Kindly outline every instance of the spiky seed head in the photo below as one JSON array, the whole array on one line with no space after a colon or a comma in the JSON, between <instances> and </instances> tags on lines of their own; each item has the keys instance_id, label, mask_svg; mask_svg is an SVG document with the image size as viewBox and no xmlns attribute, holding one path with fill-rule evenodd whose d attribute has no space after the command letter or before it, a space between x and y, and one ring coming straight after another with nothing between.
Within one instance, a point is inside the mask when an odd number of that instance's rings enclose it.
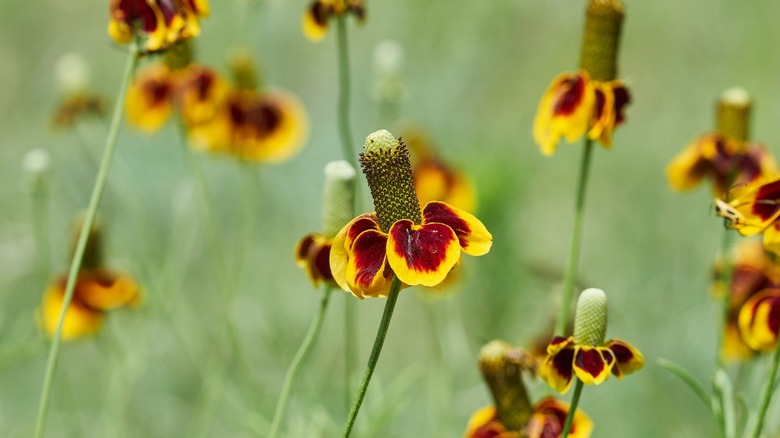
<instances>
[{"instance_id":1,"label":"spiky seed head","mask_svg":"<svg viewBox=\"0 0 780 438\"><path fill-rule=\"evenodd\" d=\"M574 340L578 345L598 346L603 345L605 337L607 324L607 297L603 290L595 288L590 288L583 291L580 295L577 304L574 325Z\"/></svg>"},{"instance_id":2,"label":"spiky seed head","mask_svg":"<svg viewBox=\"0 0 780 438\"><path fill-rule=\"evenodd\" d=\"M360 154L360 164L368 183L381 229L386 233L395 221L407 218L416 224L421 224L422 217L418 198L414 186L411 164L408 149L401 139L396 139L388 130L379 130L369 135L364 144L364 152Z\"/></svg>"},{"instance_id":3,"label":"spiky seed head","mask_svg":"<svg viewBox=\"0 0 780 438\"><path fill-rule=\"evenodd\" d=\"M342 160L328 162L324 169L323 206L323 220L322 231L325 236L330 237L334 237L338 232L353 216L354 190L354 182L356 175L356 171L350 163Z\"/></svg>"}]
</instances>

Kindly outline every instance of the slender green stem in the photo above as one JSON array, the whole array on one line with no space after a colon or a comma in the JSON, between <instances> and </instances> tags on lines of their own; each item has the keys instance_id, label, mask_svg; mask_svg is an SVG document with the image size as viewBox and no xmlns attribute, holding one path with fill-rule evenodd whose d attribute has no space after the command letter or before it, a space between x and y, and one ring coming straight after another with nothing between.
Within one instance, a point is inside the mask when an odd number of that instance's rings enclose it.
<instances>
[{"instance_id":1,"label":"slender green stem","mask_svg":"<svg viewBox=\"0 0 780 438\"><path fill-rule=\"evenodd\" d=\"M337 112L338 116L338 125L341 142L343 159L355 165L358 163L352 136L350 113L351 82L346 15L341 15L336 20L337 46L339 89ZM344 306L344 347L345 375L344 382L345 404L349 408L349 401L352 390L350 385L354 365L356 361L357 339L355 302L347 295ZM352 210L353 216L356 212L359 198L357 178L355 178L353 184L354 193Z\"/></svg>"},{"instance_id":2,"label":"slender green stem","mask_svg":"<svg viewBox=\"0 0 780 438\"><path fill-rule=\"evenodd\" d=\"M769 375L765 383L761 398L761 403L758 412L758 417L755 428L752 435L753 438L759 438L763 428L764 422L774 391L775 381L777 377L778 369L780 362L780 340L778 340L771 366Z\"/></svg>"},{"instance_id":3,"label":"slender green stem","mask_svg":"<svg viewBox=\"0 0 780 438\"><path fill-rule=\"evenodd\" d=\"M301 369L301 365L307 357L315 343L321 330L332 290L330 284L324 287L319 309L314 318L303 341L295 355L286 375L283 385L281 394L277 404L269 435L270 438L276 437L286 413L290 396L297 377Z\"/></svg>"},{"instance_id":4,"label":"slender green stem","mask_svg":"<svg viewBox=\"0 0 780 438\"><path fill-rule=\"evenodd\" d=\"M557 336L563 336L568 322L574 288L575 280L577 276L581 245L584 214L585 199L589 170L593 147L592 140L586 136L584 142L583 154L581 159L575 204L575 213L571 246L566 273L564 279L563 292L559 316L556 322L554 334Z\"/></svg>"},{"instance_id":5,"label":"slender green stem","mask_svg":"<svg viewBox=\"0 0 780 438\"><path fill-rule=\"evenodd\" d=\"M380 355L389 326L402 282L396 276L392 283L383 314L366 368L366 369L346 421L343 433L343 438L349 437L366 393L367 389Z\"/></svg>"},{"instance_id":6,"label":"slender green stem","mask_svg":"<svg viewBox=\"0 0 780 438\"><path fill-rule=\"evenodd\" d=\"M584 386L581 380L577 379L573 396L571 404L565 420L561 435L561 438L567 438L570 432L576 412L581 395L583 387Z\"/></svg>"},{"instance_id":7,"label":"slender green stem","mask_svg":"<svg viewBox=\"0 0 780 438\"><path fill-rule=\"evenodd\" d=\"M64 320L73 297L76 280L80 269L86 246L89 233L93 226L107 178L110 165L112 159L121 125L125 97L128 86L138 63L139 57L137 51L133 48L128 58L118 96L115 105L104 153L93 189L86 215L83 222L76 248L70 267L62 307L57 326L52 339L45 373L36 422L34 437L39 438L44 434L53 380L61 343Z\"/></svg>"},{"instance_id":8,"label":"slender green stem","mask_svg":"<svg viewBox=\"0 0 780 438\"><path fill-rule=\"evenodd\" d=\"M732 264L730 251L733 235L729 229L725 229L723 234L721 252L722 261L720 279L719 279L723 286L723 290L722 297L720 298L718 319L720 323L718 327L716 350L716 362L719 366L723 366L724 362L722 351L724 333L728 320L729 308L731 291L732 271Z\"/></svg>"}]
</instances>

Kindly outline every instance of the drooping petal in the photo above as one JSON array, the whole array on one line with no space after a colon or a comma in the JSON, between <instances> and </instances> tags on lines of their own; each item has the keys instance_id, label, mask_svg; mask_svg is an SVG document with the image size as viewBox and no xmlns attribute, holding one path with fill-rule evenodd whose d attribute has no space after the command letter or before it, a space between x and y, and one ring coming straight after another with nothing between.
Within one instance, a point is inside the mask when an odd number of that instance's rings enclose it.
<instances>
[{"instance_id":1,"label":"drooping petal","mask_svg":"<svg viewBox=\"0 0 780 438\"><path fill-rule=\"evenodd\" d=\"M490 249L492 245L492 236L481 221L471 214L467 212L442 202L434 201L426 204L423 210L423 224L427 224L438 223L446 225L454 231L458 239L460 246L465 253L470 255L477 256L486 254Z\"/></svg>"},{"instance_id":2,"label":"drooping petal","mask_svg":"<svg viewBox=\"0 0 780 438\"><path fill-rule=\"evenodd\" d=\"M314 0L307 9L304 15L302 25L305 36L312 42L317 42L323 39L326 33L328 25L328 21L332 14L331 6L323 1L319 0Z\"/></svg>"},{"instance_id":3,"label":"drooping petal","mask_svg":"<svg viewBox=\"0 0 780 438\"><path fill-rule=\"evenodd\" d=\"M337 284L345 291L350 292L349 286L347 282L346 270L351 256L351 250L353 242L363 231L370 230L380 230L375 214L364 214L354 219L345 225L337 234L333 241L330 256L330 267L332 275Z\"/></svg>"},{"instance_id":4,"label":"drooping petal","mask_svg":"<svg viewBox=\"0 0 780 438\"><path fill-rule=\"evenodd\" d=\"M614 95L611 83L594 82L594 88L595 102L592 127L588 130L588 137L593 140L599 140L604 146L608 148L612 146L611 134L615 123L614 102Z\"/></svg>"},{"instance_id":5,"label":"drooping petal","mask_svg":"<svg viewBox=\"0 0 780 438\"><path fill-rule=\"evenodd\" d=\"M539 376L544 380L555 390L561 393L566 393L571 385L572 379L574 374L573 367L575 348L570 346L571 340L566 338L554 338L554 341L559 340L554 346L552 342L548 347L548 355L539 367Z\"/></svg>"},{"instance_id":6,"label":"drooping petal","mask_svg":"<svg viewBox=\"0 0 780 438\"><path fill-rule=\"evenodd\" d=\"M751 348L758 351L770 351L775 349L778 341L778 332L780 328L780 289L766 289L749 299L741 309L739 315L739 326L742 337Z\"/></svg>"},{"instance_id":7,"label":"drooping petal","mask_svg":"<svg viewBox=\"0 0 780 438\"><path fill-rule=\"evenodd\" d=\"M169 119L172 109L172 103L174 88L175 87L173 77L169 68L163 64L153 64L138 73L134 79L128 90L125 105L125 112L129 123L141 130L150 133L157 131Z\"/></svg>"},{"instance_id":8,"label":"drooping petal","mask_svg":"<svg viewBox=\"0 0 780 438\"><path fill-rule=\"evenodd\" d=\"M229 93L230 87L226 79L209 67L194 64L187 67L180 75L178 88L177 105L188 133L192 136L192 132L202 125L207 124L217 117Z\"/></svg>"},{"instance_id":9,"label":"drooping petal","mask_svg":"<svg viewBox=\"0 0 780 438\"><path fill-rule=\"evenodd\" d=\"M391 275L388 275L386 251L388 235L376 230L370 229L363 232L355 239L349 252L349 260L345 273L347 283L352 293L359 298L367 296L386 296L389 291Z\"/></svg>"},{"instance_id":10,"label":"drooping petal","mask_svg":"<svg viewBox=\"0 0 780 438\"><path fill-rule=\"evenodd\" d=\"M776 255L780 255L780 222L775 221L764 231L763 238L763 246L769 251Z\"/></svg>"},{"instance_id":11,"label":"drooping petal","mask_svg":"<svg viewBox=\"0 0 780 438\"><path fill-rule=\"evenodd\" d=\"M389 238L387 242L387 255L390 266L401 281L406 284L413 285L435 286L442 282L450 271L460 258L461 248L455 233L449 226L439 223L430 223L419 226L408 220L400 220L393 224L389 231Z\"/></svg>"},{"instance_id":12,"label":"drooping petal","mask_svg":"<svg viewBox=\"0 0 780 438\"><path fill-rule=\"evenodd\" d=\"M644 364L644 358L641 352L640 352L630 344L624 341L617 339L611 339L606 344L606 348L610 350L613 354L615 359L615 364L612 370L613 374L622 380L624 376L632 373L642 368Z\"/></svg>"},{"instance_id":13,"label":"drooping petal","mask_svg":"<svg viewBox=\"0 0 780 438\"><path fill-rule=\"evenodd\" d=\"M318 233L310 233L302 238L296 247L295 255L297 264L304 269L315 287L324 281L331 281L333 278L330 267L330 263L331 241L324 236Z\"/></svg>"},{"instance_id":14,"label":"drooping petal","mask_svg":"<svg viewBox=\"0 0 780 438\"><path fill-rule=\"evenodd\" d=\"M585 384L600 384L608 378L616 362L615 356L608 348L600 347L577 346L574 358L574 363L573 368L578 378Z\"/></svg>"},{"instance_id":15,"label":"drooping petal","mask_svg":"<svg viewBox=\"0 0 780 438\"><path fill-rule=\"evenodd\" d=\"M86 306L73 298L65 316L62 332L62 340L70 340L92 334L100 328L103 318L103 312ZM66 282L66 278L62 276L45 291L41 311L41 324L46 333L50 336L55 332L63 305Z\"/></svg>"},{"instance_id":16,"label":"drooping petal","mask_svg":"<svg viewBox=\"0 0 780 438\"><path fill-rule=\"evenodd\" d=\"M754 356L755 352L743 340L736 320L730 320L724 325L723 332L721 350L721 356L728 361L742 361Z\"/></svg>"},{"instance_id":17,"label":"drooping petal","mask_svg":"<svg viewBox=\"0 0 780 438\"><path fill-rule=\"evenodd\" d=\"M570 406L566 403L550 397L546 397L538 402L535 406L533 415L528 424L528 438L556 438L560 437ZM583 413L579 408L574 415L569 435L569 437L576 438L590 438L593 428L593 424L589 417Z\"/></svg>"},{"instance_id":18,"label":"drooping petal","mask_svg":"<svg viewBox=\"0 0 780 438\"><path fill-rule=\"evenodd\" d=\"M463 438L517 438L517 434L507 431L504 425L498 420L496 410L494 406L487 406L475 411L470 418Z\"/></svg>"},{"instance_id":19,"label":"drooping petal","mask_svg":"<svg viewBox=\"0 0 780 438\"><path fill-rule=\"evenodd\" d=\"M570 144L584 135L591 122L595 104L595 96L594 89L587 72L581 70L578 74L566 73L559 76L553 81L540 102L534 122L533 135L536 143L540 145L542 154L549 156L553 154L561 137L565 137Z\"/></svg>"},{"instance_id":20,"label":"drooping petal","mask_svg":"<svg viewBox=\"0 0 780 438\"><path fill-rule=\"evenodd\" d=\"M631 96L627 87L620 81L611 81L614 98L614 112L615 116L614 123L614 128L624 123L626 119L624 114L625 108L631 101Z\"/></svg>"},{"instance_id":21,"label":"drooping petal","mask_svg":"<svg viewBox=\"0 0 780 438\"><path fill-rule=\"evenodd\" d=\"M715 211L720 215L730 219L734 227L744 236L754 235L763 232L780 218L780 179L767 183L752 183L742 187L738 187L733 190L734 199L727 204L732 210L724 208Z\"/></svg>"},{"instance_id":22,"label":"drooping petal","mask_svg":"<svg viewBox=\"0 0 780 438\"><path fill-rule=\"evenodd\" d=\"M74 297L81 303L91 308L101 311L108 311L123 306L136 304L140 296L140 288L136 282L128 276L116 274L105 270L90 272L84 272L79 276L74 293Z\"/></svg>"}]
</instances>

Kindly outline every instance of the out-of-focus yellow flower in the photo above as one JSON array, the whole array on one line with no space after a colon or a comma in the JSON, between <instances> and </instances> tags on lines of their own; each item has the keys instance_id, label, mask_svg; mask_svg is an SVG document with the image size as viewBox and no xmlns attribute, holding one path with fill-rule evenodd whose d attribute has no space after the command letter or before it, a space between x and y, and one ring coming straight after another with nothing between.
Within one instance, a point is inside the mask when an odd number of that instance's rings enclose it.
<instances>
[{"instance_id":1,"label":"out-of-focus yellow flower","mask_svg":"<svg viewBox=\"0 0 780 438\"><path fill-rule=\"evenodd\" d=\"M752 356L756 352L745 342L740 333L738 323L738 317L740 310L749 299L764 289L780 287L780 268L775 261L766 251L760 241L753 239L741 241L734 251L730 285L726 286L723 282L717 279L721 278L721 267L717 264L715 268L716 281L713 285L713 291L716 296L721 296L728 293L728 309L723 330L723 343L721 347L721 353L725 360L743 360Z\"/></svg>"},{"instance_id":2,"label":"out-of-focus yellow flower","mask_svg":"<svg viewBox=\"0 0 780 438\"><path fill-rule=\"evenodd\" d=\"M697 186L705 177L712 180L714 194L719 197L725 197L731 185L743 185L754 181L772 179L780 175L776 162L763 146L756 144L746 144L727 139L716 133L709 133L696 139L674 158L667 168L667 175L671 186L678 190L686 190Z\"/></svg>"},{"instance_id":3,"label":"out-of-focus yellow flower","mask_svg":"<svg viewBox=\"0 0 780 438\"><path fill-rule=\"evenodd\" d=\"M498 417L494 406L488 406L480 409L473 414L469 421L464 438L518 438L522 436L530 438L557 438L561 436L562 430L569 411L569 405L553 398L549 397L543 399L534 406L532 417L521 435L521 431L508 431ZM573 419L569 437L574 438L587 438L591 436L594 427L591 419L578 408Z\"/></svg>"},{"instance_id":4,"label":"out-of-focus yellow flower","mask_svg":"<svg viewBox=\"0 0 780 438\"><path fill-rule=\"evenodd\" d=\"M278 162L286 160L300 150L308 136L308 122L302 104L292 95L279 91L260 92L255 90L239 89L230 92L211 120L188 128L191 141L198 147L204 150L227 153L249 161Z\"/></svg>"},{"instance_id":5,"label":"out-of-focus yellow flower","mask_svg":"<svg viewBox=\"0 0 780 438\"><path fill-rule=\"evenodd\" d=\"M110 17L108 28L109 35L116 41L120 43L129 43L136 37L141 40L143 52L153 52L166 49L177 42L196 36L200 33L199 17L206 17L209 13L209 8L206 0L111 0L109 11Z\"/></svg>"},{"instance_id":6,"label":"out-of-focus yellow flower","mask_svg":"<svg viewBox=\"0 0 780 438\"><path fill-rule=\"evenodd\" d=\"M430 146L428 141L418 130L410 129L402 136L412 152L412 165L415 188L421 204L425 204L431 201L439 200L462 210L471 211L476 211L476 193L473 185L467 176L453 167L446 164L437 156Z\"/></svg>"},{"instance_id":7,"label":"out-of-focus yellow flower","mask_svg":"<svg viewBox=\"0 0 780 438\"><path fill-rule=\"evenodd\" d=\"M160 129L170 116L173 108L173 98L176 86L175 75L169 67L161 63L156 63L149 66L137 73L128 90L125 105L125 113L129 123L146 132L154 132Z\"/></svg>"},{"instance_id":8,"label":"out-of-focus yellow flower","mask_svg":"<svg viewBox=\"0 0 780 438\"><path fill-rule=\"evenodd\" d=\"M360 20L364 20L365 14L363 0L316 0L310 3L304 15L302 24L304 33L308 39L314 42L322 40L326 33L330 19L347 13L351 13Z\"/></svg>"},{"instance_id":9,"label":"out-of-focus yellow flower","mask_svg":"<svg viewBox=\"0 0 780 438\"><path fill-rule=\"evenodd\" d=\"M751 297L743 306L739 315L739 327L743 338L750 347L757 351L772 351L777 348L778 334L780 327L780 289L767 289Z\"/></svg>"},{"instance_id":10,"label":"out-of-focus yellow flower","mask_svg":"<svg viewBox=\"0 0 780 438\"><path fill-rule=\"evenodd\" d=\"M62 334L62 340L69 340L95 333L100 327L106 311L137 303L139 298L139 287L132 278L104 270L82 271L77 278L73 297L65 317ZM56 329L63 303L67 277L63 276L56 279L44 294L41 316L42 327L50 337Z\"/></svg>"},{"instance_id":11,"label":"out-of-focus yellow flower","mask_svg":"<svg viewBox=\"0 0 780 438\"><path fill-rule=\"evenodd\" d=\"M625 118L623 112L625 107L630 101L630 95L626 86L619 80L604 82L592 80L588 72L583 69L576 73L563 73L554 80L540 102L534 122L533 135L543 154L548 156L554 153L561 138L565 138L571 144L587 133L590 139L599 141L608 149L612 144L612 133L614 128L622 124Z\"/></svg>"}]
</instances>

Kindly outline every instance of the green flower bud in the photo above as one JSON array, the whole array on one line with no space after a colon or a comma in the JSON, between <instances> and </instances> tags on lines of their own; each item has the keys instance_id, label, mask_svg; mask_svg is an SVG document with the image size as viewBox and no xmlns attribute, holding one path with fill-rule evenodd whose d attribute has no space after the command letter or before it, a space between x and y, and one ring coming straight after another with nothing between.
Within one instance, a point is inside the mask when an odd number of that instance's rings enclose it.
<instances>
[{"instance_id":1,"label":"green flower bud","mask_svg":"<svg viewBox=\"0 0 780 438\"><path fill-rule=\"evenodd\" d=\"M525 427L533 414L533 407L528 396L522 377L523 371L533 373L535 368L535 361L532 356L522 349L498 340L494 340L482 347L479 356L479 364L480 370L490 389L493 397L498 419L511 431L520 431Z\"/></svg>"},{"instance_id":2,"label":"green flower bud","mask_svg":"<svg viewBox=\"0 0 780 438\"><path fill-rule=\"evenodd\" d=\"M415 191L409 154L407 147L400 139L396 139L389 131L379 130L369 135L366 139L364 146L364 152L360 154L360 163L368 183L381 229L386 233L395 221L407 218L416 224L421 224L422 216L418 199Z\"/></svg>"},{"instance_id":3,"label":"green flower bud","mask_svg":"<svg viewBox=\"0 0 780 438\"><path fill-rule=\"evenodd\" d=\"M50 168L50 155L45 149L32 149L25 154L22 164L23 170L22 185L22 190L29 194L36 195L44 194L46 191L46 181Z\"/></svg>"},{"instance_id":4,"label":"green flower bud","mask_svg":"<svg viewBox=\"0 0 780 438\"><path fill-rule=\"evenodd\" d=\"M597 346L603 345L605 338L607 323L607 299L606 294L602 290L594 288L590 288L583 291L580 295L577 304L574 325L574 340L578 345Z\"/></svg>"},{"instance_id":5,"label":"green flower bud","mask_svg":"<svg viewBox=\"0 0 780 438\"><path fill-rule=\"evenodd\" d=\"M354 183L356 171L352 165L345 161L342 160L329 162L325 167L324 171L325 177L323 191L323 222L322 231L325 236L330 238L334 237L343 226L352 219L353 215L354 191Z\"/></svg>"},{"instance_id":6,"label":"green flower bud","mask_svg":"<svg viewBox=\"0 0 780 438\"><path fill-rule=\"evenodd\" d=\"M617 58L621 31L624 14L624 9L621 0L590 0L586 12L586 16L581 53L580 66L587 71L593 80L604 82L614 80L617 76Z\"/></svg>"},{"instance_id":7,"label":"green flower bud","mask_svg":"<svg viewBox=\"0 0 780 438\"><path fill-rule=\"evenodd\" d=\"M739 87L735 87L724 91L719 97L717 105L717 128L721 135L727 139L739 142L744 142L748 140L749 136L749 118L751 107L751 101L749 93L743 88Z\"/></svg>"}]
</instances>

